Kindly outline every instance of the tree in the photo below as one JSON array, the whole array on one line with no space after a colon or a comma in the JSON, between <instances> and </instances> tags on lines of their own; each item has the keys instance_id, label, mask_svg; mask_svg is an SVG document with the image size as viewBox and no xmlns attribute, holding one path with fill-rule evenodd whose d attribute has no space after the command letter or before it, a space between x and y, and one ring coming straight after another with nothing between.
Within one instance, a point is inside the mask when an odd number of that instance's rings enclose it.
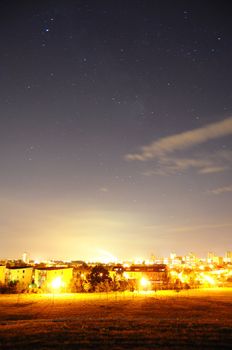
<instances>
[{"instance_id":1,"label":"tree","mask_svg":"<svg viewBox=\"0 0 232 350\"><path fill-rule=\"evenodd\" d=\"M101 283L101 287L103 285L109 285L111 281L108 270L102 265L98 265L94 266L89 276L89 280L91 284L93 292L94 291L99 290L99 286Z\"/></svg>"}]
</instances>

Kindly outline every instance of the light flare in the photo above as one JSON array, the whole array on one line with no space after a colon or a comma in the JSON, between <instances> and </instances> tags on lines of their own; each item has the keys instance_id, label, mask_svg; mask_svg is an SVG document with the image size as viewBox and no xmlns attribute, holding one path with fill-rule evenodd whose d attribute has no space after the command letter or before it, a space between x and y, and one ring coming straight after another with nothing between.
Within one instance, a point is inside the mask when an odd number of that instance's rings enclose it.
<instances>
[{"instance_id":1,"label":"light flare","mask_svg":"<svg viewBox=\"0 0 232 350\"><path fill-rule=\"evenodd\" d=\"M60 277L55 278L52 282L51 285L53 289L58 289L62 286L62 282Z\"/></svg>"}]
</instances>

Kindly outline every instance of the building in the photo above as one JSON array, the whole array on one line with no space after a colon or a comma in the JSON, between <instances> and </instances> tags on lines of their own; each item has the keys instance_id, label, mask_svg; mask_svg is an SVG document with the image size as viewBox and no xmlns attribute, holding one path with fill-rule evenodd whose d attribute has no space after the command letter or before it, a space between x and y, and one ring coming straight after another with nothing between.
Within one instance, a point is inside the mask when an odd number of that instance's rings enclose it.
<instances>
[{"instance_id":1,"label":"building","mask_svg":"<svg viewBox=\"0 0 232 350\"><path fill-rule=\"evenodd\" d=\"M207 255L207 261L209 264L214 262L213 261L213 260L215 256L215 253L213 252L208 252Z\"/></svg>"},{"instance_id":2,"label":"building","mask_svg":"<svg viewBox=\"0 0 232 350\"><path fill-rule=\"evenodd\" d=\"M67 267L44 267L40 268L36 268L34 271L34 283L37 288L39 288L44 291L51 292L59 291L66 292L70 290L71 282L72 284L73 274L73 268Z\"/></svg>"},{"instance_id":3,"label":"building","mask_svg":"<svg viewBox=\"0 0 232 350\"><path fill-rule=\"evenodd\" d=\"M184 261L186 265L191 266L196 266L196 265L199 261L199 260L196 255L192 252L189 253L184 257Z\"/></svg>"},{"instance_id":4,"label":"building","mask_svg":"<svg viewBox=\"0 0 232 350\"><path fill-rule=\"evenodd\" d=\"M227 251L225 255L225 261L231 263L232 263L232 251Z\"/></svg>"},{"instance_id":5,"label":"building","mask_svg":"<svg viewBox=\"0 0 232 350\"><path fill-rule=\"evenodd\" d=\"M24 252L22 256L22 260L25 264L29 264L29 257L28 253Z\"/></svg>"},{"instance_id":6,"label":"building","mask_svg":"<svg viewBox=\"0 0 232 350\"><path fill-rule=\"evenodd\" d=\"M137 284L137 288L142 289L156 289L163 288L167 282L167 276L168 278L167 270L167 266L164 264L155 264L150 266L142 265L132 265L129 267L125 268L123 275L125 279L130 280L134 280Z\"/></svg>"},{"instance_id":7,"label":"building","mask_svg":"<svg viewBox=\"0 0 232 350\"><path fill-rule=\"evenodd\" d=\"M5 283L5 277L6 271L6 267L2 265L0 265L0 285L6 284Z\"/></svg>"},{"instance_id":8,"label":"building","mask_svg":"<svg viewBox=\"0 0 232 350\"><path fill-rule=\"evenodd\" d=\"M217 265L223 265L223 257L218 256L214 256L213 259L213 263Z\"/></svg>"},{"instance_id":9,"label":"building","mask_svg":"<svg viewBox=\"0 0 232 350\"><path fill-rule=\"evenodd\" d=\"M6 269L6 283L10 284L8 283L12 282L15 283L17 282L19 288L24 289L28 288L29 286L32 282L33 268L31 267L25 266L21 267L17 266L18 267L11 267Z\"/></svg>"}]
</instances>

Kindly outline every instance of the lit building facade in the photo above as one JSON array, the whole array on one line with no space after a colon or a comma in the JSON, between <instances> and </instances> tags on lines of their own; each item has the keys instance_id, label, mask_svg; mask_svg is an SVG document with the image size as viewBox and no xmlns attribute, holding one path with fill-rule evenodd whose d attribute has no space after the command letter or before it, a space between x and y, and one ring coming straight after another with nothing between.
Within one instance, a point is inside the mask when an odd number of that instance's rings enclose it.
<instances>
[{"instance_id":1,"label":"lit building facade","mask_svg":"<svg viewBox=\"0 0 232 350\"><path fill-rule=\"evenodd\" d=\"M5 280L6 268L5 266L1 266L0 264L0 284L3 284L1 285L5 284Z\"/></svg>"},{"instance_id":2,"label":"lit building facade","mask_svg":"<svg viewBox=\"0 0 232 350\"><path fill-rule=\"evenodd\" d=\"M128 280L134 280L139 285L137 286L141 285L141 287L145 287L147 289L154 289L162 287L167 281L167 266L163 264L157 264L159 265L145 266L137 265L133 265L127 268L125 268L125 270L123 274L124 278Z\"/></svg>"},{"instance_id":3,"label":"lit building facade","mask_svg":"<svg viewBox=\"0 0 232 350\"><path fill-rule=\"evenodd\" d=\"M49 292L58 290L63 292L68 291L72 282L73 276L73 268L60 267L46 267L42 268L36 268L34 271L34 283L37 288L39 288L44 291L48 291Z\"/></svg>"},{"instance_id":4,"label":"lit building facade","mask_svg":"<svg viewBox=\"0 0 232 350\"><path fill-rule=\"evenodd\" d=\"M12 267L6 269L6 282L8 283L13 282L17 282L20 287L23 288L28 288L32 281L33 269L32 267Z\"/></svg>"}]
</instances>

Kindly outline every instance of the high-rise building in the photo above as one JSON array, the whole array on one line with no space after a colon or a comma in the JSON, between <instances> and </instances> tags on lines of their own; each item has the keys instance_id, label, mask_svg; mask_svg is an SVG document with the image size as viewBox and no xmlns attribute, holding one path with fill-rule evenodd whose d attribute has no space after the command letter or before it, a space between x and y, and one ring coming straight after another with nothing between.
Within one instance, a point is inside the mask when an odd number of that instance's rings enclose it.
<instances>
[{"instance_id":1,"label":"high-rise building","mask_svg":"<svg viewBox=\"0 0 232 350\"><path fill-rule=\"evenodd\" d=\"M171 260L175 260L176 256L176 253L171 252L170 254L170 258Z\"/></svg>"},{"instance_id":2,"label":"high-rise building","mask_svg":"<svg viewBox=\"0 0 232 350\"><path fill-rule=\"evenodd\" d=\"M207 255L207 261L208 263L212 263L214 259L215 255L215 253L213 252L208 252Z\"/></svg>"},{"instance_id":3,"label":"high-rise building","mask_svg":"<svg viewBox=\"0 0 232 350\"><path fill-rule=\"evenodd\" d=\"M228 262L232 262L232 251L227 251L225 255L225 261Z\"/></svg>"},{"instance_id":4,"label":"high-rise building","mask_svg":"<svg viewBox=\"0 0 232 350\"><path fill-rule=\"evenodd\" d=\"M30 263L29 262L29 257L28 253L24 252L22 256L22 261L26 264Z\"/></svg>"}]
</instances>

